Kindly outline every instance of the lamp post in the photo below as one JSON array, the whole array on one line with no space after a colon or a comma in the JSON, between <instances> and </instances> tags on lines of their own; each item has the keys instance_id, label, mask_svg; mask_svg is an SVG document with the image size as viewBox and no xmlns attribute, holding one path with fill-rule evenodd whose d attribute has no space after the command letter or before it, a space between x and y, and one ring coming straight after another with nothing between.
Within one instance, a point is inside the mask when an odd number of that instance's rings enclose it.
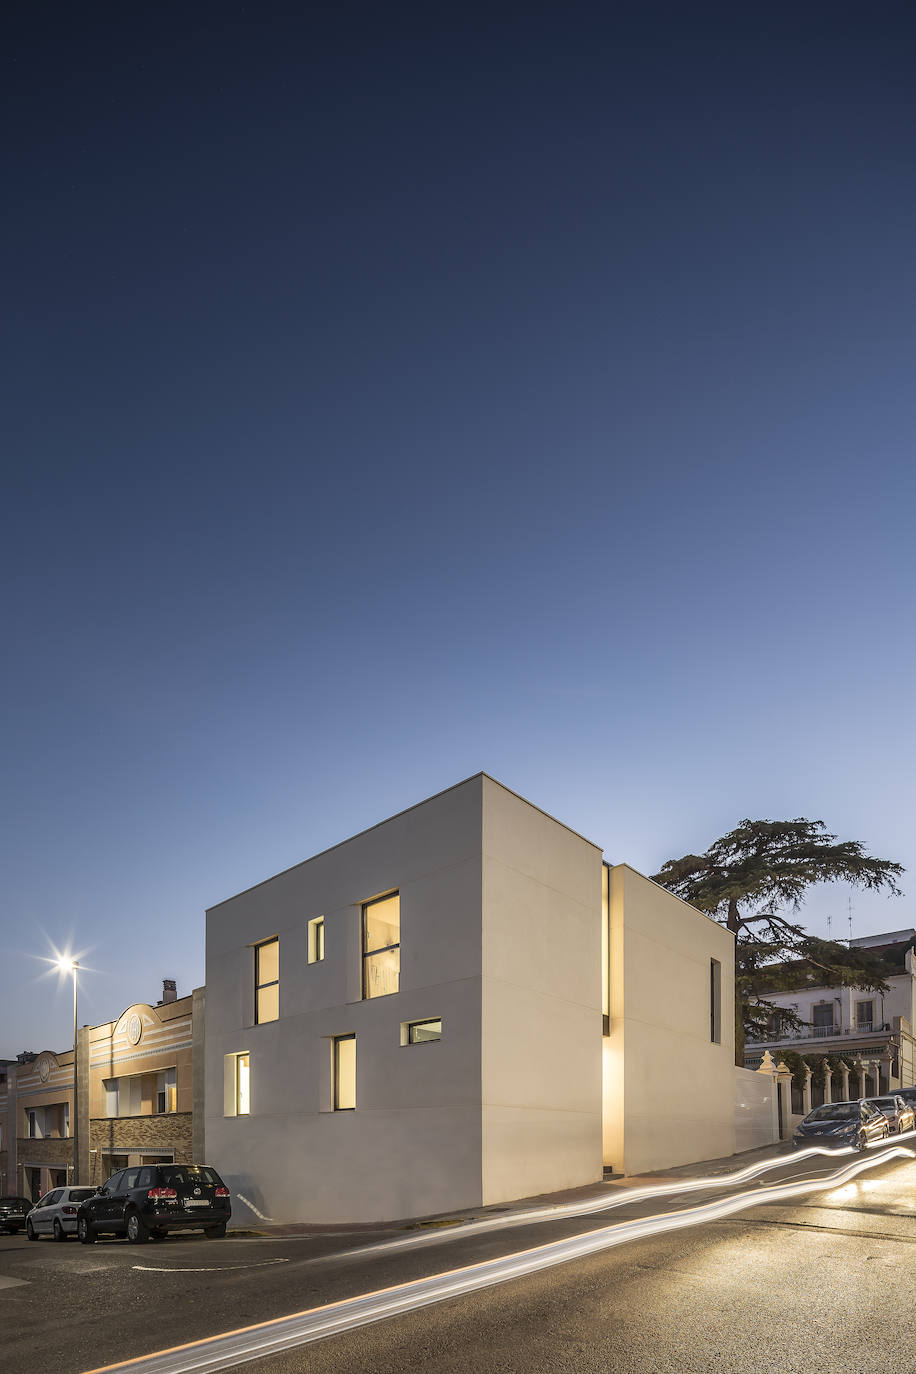
<instances>
[{"instance_id":1,"label":"lamp post","mask_svg":"<svg viewBox=\"0 0 916 1374\"><path fill-rule=\"evenodd\" d=\"M66 958L61 958L58 962L58 966L63 972L72 972L73 982L73 1068L74 1072L73 1103L73 1128L71 1133L73 1144L73 1185L79 1185L79 1088L78 1065L78 1032L77 1003L79 962Z\"/></svg>"}]
</instances>

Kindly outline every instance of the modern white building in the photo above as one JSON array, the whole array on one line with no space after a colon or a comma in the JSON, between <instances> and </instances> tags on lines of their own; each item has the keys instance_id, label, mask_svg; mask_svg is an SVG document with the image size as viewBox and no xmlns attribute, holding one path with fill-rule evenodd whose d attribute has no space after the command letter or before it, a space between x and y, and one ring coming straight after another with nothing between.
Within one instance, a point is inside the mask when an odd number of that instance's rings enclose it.
<instances>
[{"instance_id":1,"label":"modern white building","mask_svg":"<svg viewBox=\"0 0 916 1374\"><path fill-rule=\"evenodd\" d=\"M734 1150L733 936L625 865L606 866L599 848L484 774L480 774L207 911L206 1154L234 1190L268 1218L321 1222L385 1220L495 1203L597 1181L605 1167L628 1173L728 1154Z\"/></svg>"}]
</instances>

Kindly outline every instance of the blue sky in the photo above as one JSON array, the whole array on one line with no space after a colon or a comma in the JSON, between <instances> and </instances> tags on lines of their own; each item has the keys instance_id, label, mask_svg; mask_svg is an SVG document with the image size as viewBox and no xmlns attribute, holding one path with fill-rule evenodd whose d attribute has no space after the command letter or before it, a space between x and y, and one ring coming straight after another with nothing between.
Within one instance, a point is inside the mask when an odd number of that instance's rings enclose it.
<instances>
[{"instance_id":1,"label":"blue sky","mask_svg":"<svg viewBox=\"0 0 916 1374\"><path fill-rule=\"evenodd\" d=\"M752 17L725 8L491 7L444 11L226 5L133 14L116 7L18 16L6 86L16 136L7 170L5 321L4 643L3 962L0 1056L69 1042L69 990L40 975L50 944L86 954L80 1020L108 1019L176 976L182 993L203 980L203 908L482 768L643 871L710 842L745 816L807 816L913 869L914 294L916 25L903 5L874 16L812 6ZM913 900L853 895L854 934L916 925ZM846 935L846 892L816 892L806 914L812 929Z\"/></svg>"}]
</instances>

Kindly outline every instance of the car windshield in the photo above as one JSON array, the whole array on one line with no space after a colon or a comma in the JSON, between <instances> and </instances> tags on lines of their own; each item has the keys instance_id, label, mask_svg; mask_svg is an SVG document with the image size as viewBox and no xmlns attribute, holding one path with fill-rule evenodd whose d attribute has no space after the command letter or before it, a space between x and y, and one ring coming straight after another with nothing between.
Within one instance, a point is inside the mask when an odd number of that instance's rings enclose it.
<instances>
[{"instance_id":1,"label":"car windshield","mask_svg":"<svg viewBox=\"0 0 916 1374\"><path fill-rule=\"evenodd\" d=\"M871 1105L880 1108L896 1109L897 1105L893 1097L888 1096L871 1100Z\"/></svg>"},{"instance_id":2,"label":"car windshield","mask_svg":"<svg viewBox=\"0 0 916 1374\"><path fill-rule=\"evenodd\" d=\"M0 1205L14 1205L21 1204L28 1201L28 1205L31 1206L31 1201L18 1196L4 1196L0 1198Z\"/></svg>"},{"instance_id":3,"label":"car windshield","mask_svg":"<svg viewBox=\"0 0 916 1374\"><path fill-rule=\"evenodd\" d=\"M163 1183L169 1186L191 1186L202 1183L207 1184L220 1185L221 1181L215 1170L206 1166L198 1166L184 1165L182 1166L160 1166L160 1174Z\"/></svg>"},{"instance_id":4,"label":"car windshield","mask_svg":"<svg viewBox=\"0 0 916 1374\"><path fill-rule=\"evenodd\" d=\"M71 1188L69 1191L69 1197L70 1201L80 1202L89 1198L95 1195L96 1190L92 1188Z\"/></svg>"},{"instance_id":5,"label":"car windshield","mask_svg":"<svg viewBox=\"0 0 916 1374\"><path fill-rule=\"evenodd\" d=\"M818 1122L830 1120L850 1120L858 1118L860 1114L860 1108L858 1103L826 1104L811 1113L807 1119L814 1122Z\"/></svg>"}]
</instances>

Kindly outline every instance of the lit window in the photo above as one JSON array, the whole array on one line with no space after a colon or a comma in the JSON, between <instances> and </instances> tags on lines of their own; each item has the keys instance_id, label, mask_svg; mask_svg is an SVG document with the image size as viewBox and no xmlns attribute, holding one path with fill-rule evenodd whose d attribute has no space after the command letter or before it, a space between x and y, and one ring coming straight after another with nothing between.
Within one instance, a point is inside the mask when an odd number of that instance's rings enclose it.
<instances>
[{"instance_id":1,"label":"lit window","mask_svg":"<svg viewBox=\"0 0 916 1374\"><path fill-rule=\"evenodd\" d=\"M354 1110L356 1106L356 1036L352 1035L336 1037L333 1042L333 1052L334 1086L333 1105L335 1111Z\"/></svg>"},{"instance_id":2,"label":"lit window","mask_svg":"<svg viewBox=\"0 0 916 1374\"><path fill-rule=\"evenodd\" d=\"M372 998L396 993L399 989L400 946L400 924L399 893L363 904L363 998Z\"/></svg>"},{"instance_id":3,"label":"lit window","mask_svg":"<svg viewBox=\"0 0 916 1374\"><path fill-rule=\"evenodd\" d=\"M165 1114L177 1111L177 1093L176 1068L170 1068L157 1074L156 1092L157 1090L156 1107L157 1114Z\"/></svg>"},{"instance_id":4,"label":"lit window","mask_svg":"<svg viewBox=\"0 0 916 1374\"><path fill-rule=\"evenodd\" d=\"M411 1044L417 1044L440 1040L442 1033L442 1025L441 1018L406 1023L407 1036L406 1043Z\"/></svg>"},{"instance_id":5,"label":"lit window","mask_svg":"<svg viewBox=\"0 0 916 1374\"><path fill-rule=\"evenodd\" d=\"M237 1054L229 1054L224 1057L224 1116L246 1115L250 1114L250 1057L248 1052Z\"/></svg>"},{"instance_id":6,"label":"lit window","mask_svg":"<svg viewBox=\"0 0 916 1374\"><path fill-rule=\"evenodd\" d=\"M279 938L274 938L255 947L255 985L256 989L255 1012L255 1023L259 1024L277 1020L279 1015Z\"/></svg>"},{"instance_id":7,"label":"lit window","mask_svg":"<svg viewBox=\"0 0 916 1374\"><path fill-rule=\"evenodd\" d=\"M236 1092L237 1114L241 1115L250 1114L250 1059L248 1054L237 1055L237 1085Z\"/></svg>"},{"instance_id":8,"label":"lit window","mask_svg":"<svg viewBox=\"0 0 916 1374\"><path fill-rule=\"evenodd\" d=\"M325 954L325 941L324 916L312 919L308 923L308 960L310 964L324 960Z\"/></svg>"}]
</instances>

